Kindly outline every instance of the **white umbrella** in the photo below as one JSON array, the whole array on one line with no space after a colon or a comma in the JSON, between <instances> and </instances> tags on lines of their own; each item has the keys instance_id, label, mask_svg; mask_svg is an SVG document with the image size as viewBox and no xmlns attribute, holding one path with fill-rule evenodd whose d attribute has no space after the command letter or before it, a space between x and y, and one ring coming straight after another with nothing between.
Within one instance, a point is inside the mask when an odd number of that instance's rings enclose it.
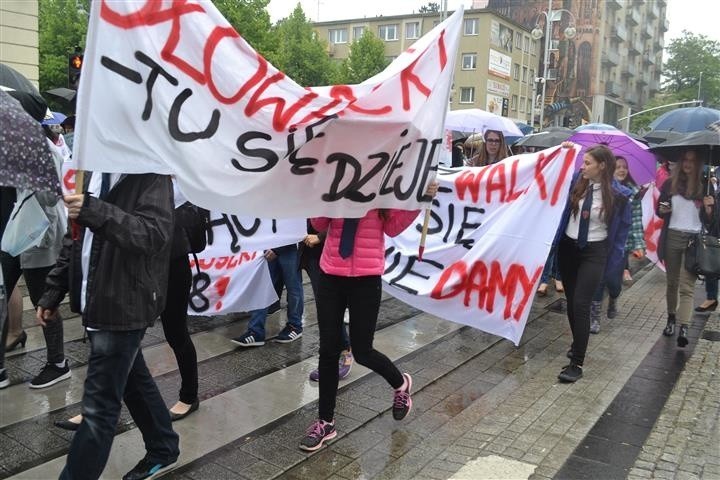
<instances>
[{"instance_id":1,"label":"white umbrella","mask_svg":"<svg viewBox=\"0 0 720 480\"><path fill-rule=\"evenodd\" d=\"M446 116L445 129L466 132L476 132L483 133L488 130L494 130L501 131L505 136L516 137L522 137L523 134L516 124L508 118L504 117L479 109L462 109L448 112Z\"/></svg>"}]
</instances>

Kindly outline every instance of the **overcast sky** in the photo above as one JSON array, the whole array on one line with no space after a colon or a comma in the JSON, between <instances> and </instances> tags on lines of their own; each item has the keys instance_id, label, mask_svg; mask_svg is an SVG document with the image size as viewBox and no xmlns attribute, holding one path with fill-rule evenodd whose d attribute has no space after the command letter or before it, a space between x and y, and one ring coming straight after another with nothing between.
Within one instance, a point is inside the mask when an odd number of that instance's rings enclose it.
<instances>
[{"instance_id":1,"label":"overcast sky","mask_svg":"<svg viewBox=\"0 0 720 480\"><path fill-rule=\"evenodd\" d=\"M306 14L314 21L324 21L368 17L373 17L379 15L395 15L411 13L418 10L421 6L427 4L429 0L361 0L355 1L337 0L300 0L302 6ZM668 0L667 18L670 22L670 28L665 37L666 45L671 39L681 36L681 32L685 29L697 34L704 34L714 40L720 41L720 29L717 22L720 17L720 0ZM273 21L288 16L298 2L298 0L271 0L268 8ZM452 10L462 4L468 7L472 4L472 0L448 0L448 8ZM435 0L440 4L443 0Z\"/></svg>"}]
</instances>

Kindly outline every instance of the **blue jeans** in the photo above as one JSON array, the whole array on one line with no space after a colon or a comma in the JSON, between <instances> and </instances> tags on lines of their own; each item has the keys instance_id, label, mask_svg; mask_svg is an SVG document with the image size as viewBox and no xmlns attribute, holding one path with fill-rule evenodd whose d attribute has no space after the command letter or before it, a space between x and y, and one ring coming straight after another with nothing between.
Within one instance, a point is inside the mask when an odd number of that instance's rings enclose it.
<instances>
[{"instance_id":1,"label":"blue jeans","mask_svg":"<svg viewBox=\"0 0 720 480\"><path fill-rule=\"evenodd\" d=\"M146 329L127 331L88 331L91 347L82 403L83 420L73 438L65 467L60 475L60 479L96 479L100 477L108 459L121 409L121 400L125 402L134 421L142 434L148 458L151 462L166 464L173 463L179 455L179 438L172 428L169 412L145 363L140 346ZM128 464L128 471L134 466Z\"/></svg>"},{"instance_id":2,"label":"blue jeans","mask_svg":"<svg viewBox=\"0 0 720 480\"><path fill-rule=\"evenodd\" d=\"M706 276L705 280L706 300L718 300L718 277Z\"/></svg>"},{"instance_id":3,"label":"blue jeans","mask_svg":"<svg viewBox=\"0 0 720 480\"><path fill-rule=\"evenodd\" d=\"M551 278L553 278L559 281L562 281L560 272L557 265L556 248L553 248L552 247L547 259L542 273L540 282L547 284Z\"/></svg>"},{"instance_id":4,"label":"blue jeans","mask_svg":"<svg viewBox=\"0 0 720 480\"><path fill-rule=\"evenodd\" d=\"M298 253L296 249L282 249L275 260L268 262L268 266L274 283L278 277L282 277L287 293L287 314L288 324L294 328L297 332L302 332L302 318L304 306L304 302L302 284L302 279L298 267ZM256 340L265 340L265 326L268 308L255 310L250 312L251 316L248 327L248 331L252 332Z\"/></svg>"}]
</instances>

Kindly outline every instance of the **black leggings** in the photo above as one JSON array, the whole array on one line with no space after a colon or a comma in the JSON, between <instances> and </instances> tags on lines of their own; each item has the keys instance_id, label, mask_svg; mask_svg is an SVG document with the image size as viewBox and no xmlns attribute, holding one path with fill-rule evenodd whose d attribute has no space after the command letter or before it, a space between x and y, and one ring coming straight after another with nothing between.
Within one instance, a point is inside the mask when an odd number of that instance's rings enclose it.
<instances>
[{"instance_id":1,"label":"black leggings","mask_svg":"<svg viewBox=\"0 0 720 480\"><path fill-rule=\"evenodd\" d=\"M319 278L317 304L320 339L319 380L319 418L328 422L333 420L339 379L338 364L342 347L341 336L344 312L347 306L350 313L350 338L353 355L356 362L378 373L395 389L400 388L404 382L403 376L391 360L373 348L373 341L379 310L382 290L380 276L346 277L331 275L321 272Z\"/></svg>"},{"instance_id":2,"label":"black leggings","mask_svg":"<svg viewBox=\"0 0 720 480\"><path fill-rule=\"evenodd\" d=\"M567 303L567 314L573 336L572 353L572 361L578 365L583 365L589 339L590 329L590 310L593 297L603 279L608 250L606 241L590 242L582 249L578 249L576 242L565 235L560 242L558 254L558 265L563 281Z\"/></svg>"},{"instance_id":3,"label":"black leggings","mask_svg":"<svg viewBox=\"0 0 720 480\"><path fill-rule=\"evenodd\" d=\"M187 328L187 319L188 299L192 276L191 270L187 256L184 255L170 260L166 305L161 317L164 334L176 357L181 378L181 388L179 394L179 400L184 403L191 404L197 400L198 390L198 372L196 351Z\"/></svg>"}]
</instances>

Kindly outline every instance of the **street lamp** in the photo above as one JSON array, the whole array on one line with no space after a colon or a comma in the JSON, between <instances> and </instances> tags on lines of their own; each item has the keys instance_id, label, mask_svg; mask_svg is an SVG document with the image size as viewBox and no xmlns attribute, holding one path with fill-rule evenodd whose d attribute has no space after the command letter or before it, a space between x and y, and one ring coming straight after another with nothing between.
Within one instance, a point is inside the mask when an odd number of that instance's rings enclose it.
<instances>
[{"instance_id":1,"label":"street lamp","mask_svg":"<svg viewBox=\"0 0 720 480\"><path fill-rule=\"evenodd\" d=\"M531 36L534 40L538 40L544 36L545 40L543 63L543 77L538 78L542 83L542 88L540 112L540 127L542 130L544 119L544 113L546 90L548 75L549 52L551 43L552 29L553 22L560 20L563 12L569 14L572 19L570 24L564 31L565 38L571 39L575 37L577 32L574 25L575 19L573 13L566 9L562 9L552 10L552 0L548 0L548 12L541 12L546 18L545 26L546 26L544 34L538 22L535 27L531 32ZM534 124L534 107L531 116L531 124Z\"/></svg>"}]
</instances>

